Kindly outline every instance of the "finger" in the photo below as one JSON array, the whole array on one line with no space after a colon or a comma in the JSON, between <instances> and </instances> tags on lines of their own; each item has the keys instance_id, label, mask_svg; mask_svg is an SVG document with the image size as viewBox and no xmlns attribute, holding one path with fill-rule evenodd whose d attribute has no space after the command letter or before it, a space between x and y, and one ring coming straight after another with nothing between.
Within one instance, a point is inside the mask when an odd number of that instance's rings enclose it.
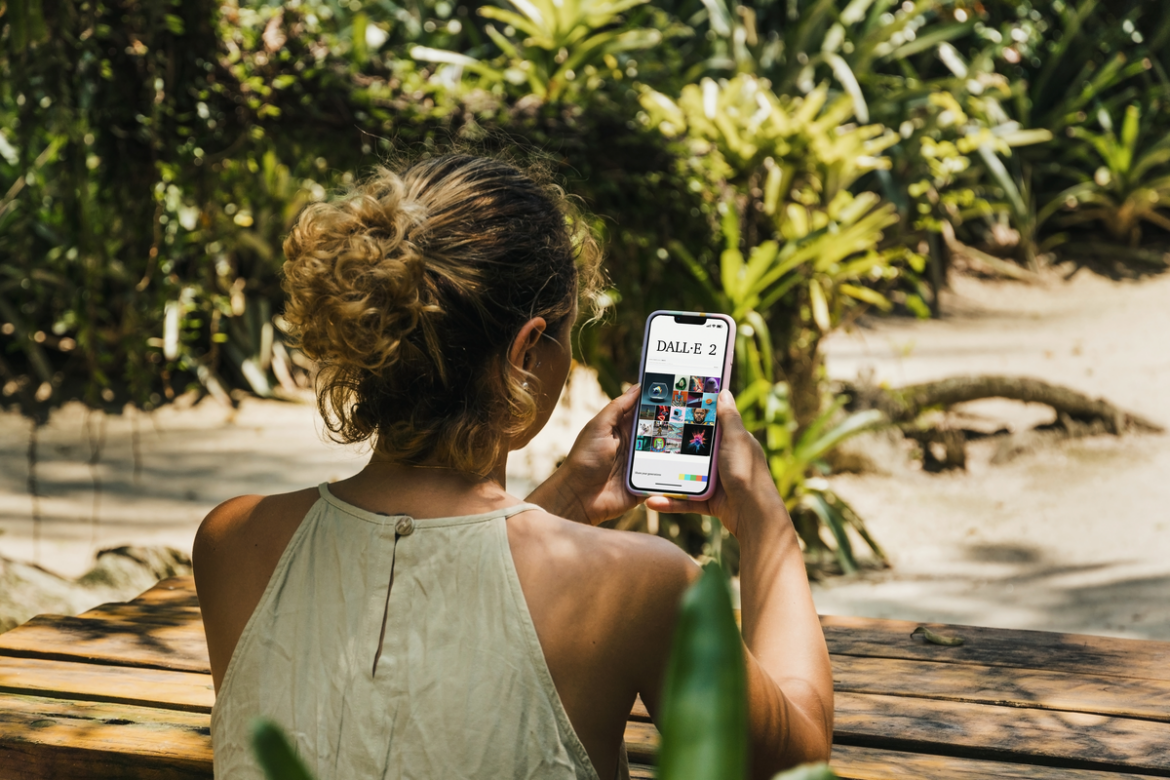
<instances>
[{"instance_id":1,"label":"finger","mask_svg":"<svg viewBox=\"0 0 1170 780\"><path fill-rule=\"evenodd\" d=\"M663 513L691 513L710 514L706 501L692 501L659 495L647 497L646 502L647 508Z\"/></svg>"}]
</instances>

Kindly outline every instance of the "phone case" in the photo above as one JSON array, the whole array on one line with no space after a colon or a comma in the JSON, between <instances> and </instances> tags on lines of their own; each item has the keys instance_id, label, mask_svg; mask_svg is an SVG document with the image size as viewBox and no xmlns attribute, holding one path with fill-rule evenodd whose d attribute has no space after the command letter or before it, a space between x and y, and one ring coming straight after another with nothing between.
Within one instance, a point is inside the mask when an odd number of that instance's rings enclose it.
<instances>
[{"instance_id":1,"label":"phone case","mask_svg":"<svg viewBox=\"0 0 1170 780\"><path fill-rule=\"evenodd\" d=\"M718 452L721 440L722 424L717 421L712 448L710 476L707 489L701 494L680 494L640 490L631 485L631 477L634 454L633 442L637 433L638 417L635 413L632 429L629 431L630 443L625 472L625 487L631 494L644 496L662 495L689 500L698 501L709 499L713 495L717 485L718 476L717 465ZM736 327L734 320L729 315L718 313L678 311L670 310L659 310L652 313L647 317L643 337L643 347L640 363L639 385L643 384L646 371L647 348L651 323L656 316L665 315L700 316L720 319L728 324L728 340L724 365L722 371L722 386L726 387L730 378L735 349ZM668 402L671 388L664 388Z\"/></svg>"}]
</instances>

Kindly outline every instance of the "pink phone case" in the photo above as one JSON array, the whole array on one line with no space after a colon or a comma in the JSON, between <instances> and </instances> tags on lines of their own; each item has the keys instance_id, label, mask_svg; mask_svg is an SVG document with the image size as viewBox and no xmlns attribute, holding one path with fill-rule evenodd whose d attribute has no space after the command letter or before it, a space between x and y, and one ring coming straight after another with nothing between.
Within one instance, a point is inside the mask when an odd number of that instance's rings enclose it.
<instances>
[{"instance_id":1,"label":"pink phone case","mask_svg":"<svg viewBox=\"0 0 1170 780\"><path fill-rule=\"evenodd\" d=\"M661 495L697 501L706 500L714 494L718 480L717 463L718 451L721 439L722 426L717 417L714 436L707 489L701 494L680 494L640 490L631 484L633 460L635 452L633 443L637 433L638 415L635 413L633 425L630 432L630 444L625 473L625 487L631 494L644 496ZM717 313L660 310L654 312L647 318L643 338L643 349L640 361L639 385L643 383L646 371L647 353L646 349L649 337L650 325L654 318L661 315L678 316L698 316L723 320L728 326L728 333L725 360L722 372L721 387L726 387L730 378L735 346L736 328L734 320L728 315Z\"/></svg>"}]
</instances>

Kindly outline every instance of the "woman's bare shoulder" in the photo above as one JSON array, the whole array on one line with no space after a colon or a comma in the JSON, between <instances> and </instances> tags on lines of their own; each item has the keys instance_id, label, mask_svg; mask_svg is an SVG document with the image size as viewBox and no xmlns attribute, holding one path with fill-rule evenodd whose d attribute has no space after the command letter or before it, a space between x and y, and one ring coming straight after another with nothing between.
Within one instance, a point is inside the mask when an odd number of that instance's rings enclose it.
<instances>
[{"instance_id":1,"label":"woman's bare shoulder","mask_svg":"<svg viewBox=\"0 0 1170 780\"><path fill-rule=\"evenodd\" d=\"M269 539L280 536L280 529L290 527L289 537L319 496L315 487L302 490L269 496L253 495L237 496L221 503L208 514L197 531L194 544L195 558L216 556L234 551L239 552L239 544L254 536Z\"/></svg>"},{"instance_id":2,"label":"woman's bare shoulder","mask_svg":"<svg viewBox=\"0 0 1170 780\"><path fill-rule=\"evenodd\" d=\"M572 577L581 584L589 583L598 591L624 593L623 602L629 610L641 605L653 609L676 604L680 594L698 575L699 570L694 560L669 540L650 534L594 527L570 521L540 510L517 516L514 520L525 518L518 526L519 533L509 533L514 556L531 555L542 562L561 579Z\"/></svg>"},{"instance_id":3,"label":"woman's bare shoulder","mask_svg":"<svg viewBox=\"0 0 1170 780\"><path fill-rule=\"evenodd\" d=\"M198 530L193 545L193 566L208 645L214 681L218 688L230 657L247 621L258 603L289 541L318 497L315 488L271 496L247 495L226 500L209 513Z\"/></svg>"}]
</instances>

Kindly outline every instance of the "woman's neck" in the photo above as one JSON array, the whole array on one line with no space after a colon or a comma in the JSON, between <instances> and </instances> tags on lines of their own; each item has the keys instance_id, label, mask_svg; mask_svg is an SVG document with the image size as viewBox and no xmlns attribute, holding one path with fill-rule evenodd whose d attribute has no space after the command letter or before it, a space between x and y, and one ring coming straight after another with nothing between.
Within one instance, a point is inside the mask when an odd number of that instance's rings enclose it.
<instances>
[{"instance_id":1,"label":"woman's neck","mask_svg":"<svg viewBox=\"0 0 1170 780\"><path fill-rule=\"evenodd\" d=\"M341 500L369 511L387 514L405 514L420 518L456 516L482 513L515 504L516 498L508 494L505 486L506 458L485 478L448 468L427 465L415 466L388 461L376 453L364 469L354 476L331 485L329 490Z\"/></svg>"}]
</instances>

